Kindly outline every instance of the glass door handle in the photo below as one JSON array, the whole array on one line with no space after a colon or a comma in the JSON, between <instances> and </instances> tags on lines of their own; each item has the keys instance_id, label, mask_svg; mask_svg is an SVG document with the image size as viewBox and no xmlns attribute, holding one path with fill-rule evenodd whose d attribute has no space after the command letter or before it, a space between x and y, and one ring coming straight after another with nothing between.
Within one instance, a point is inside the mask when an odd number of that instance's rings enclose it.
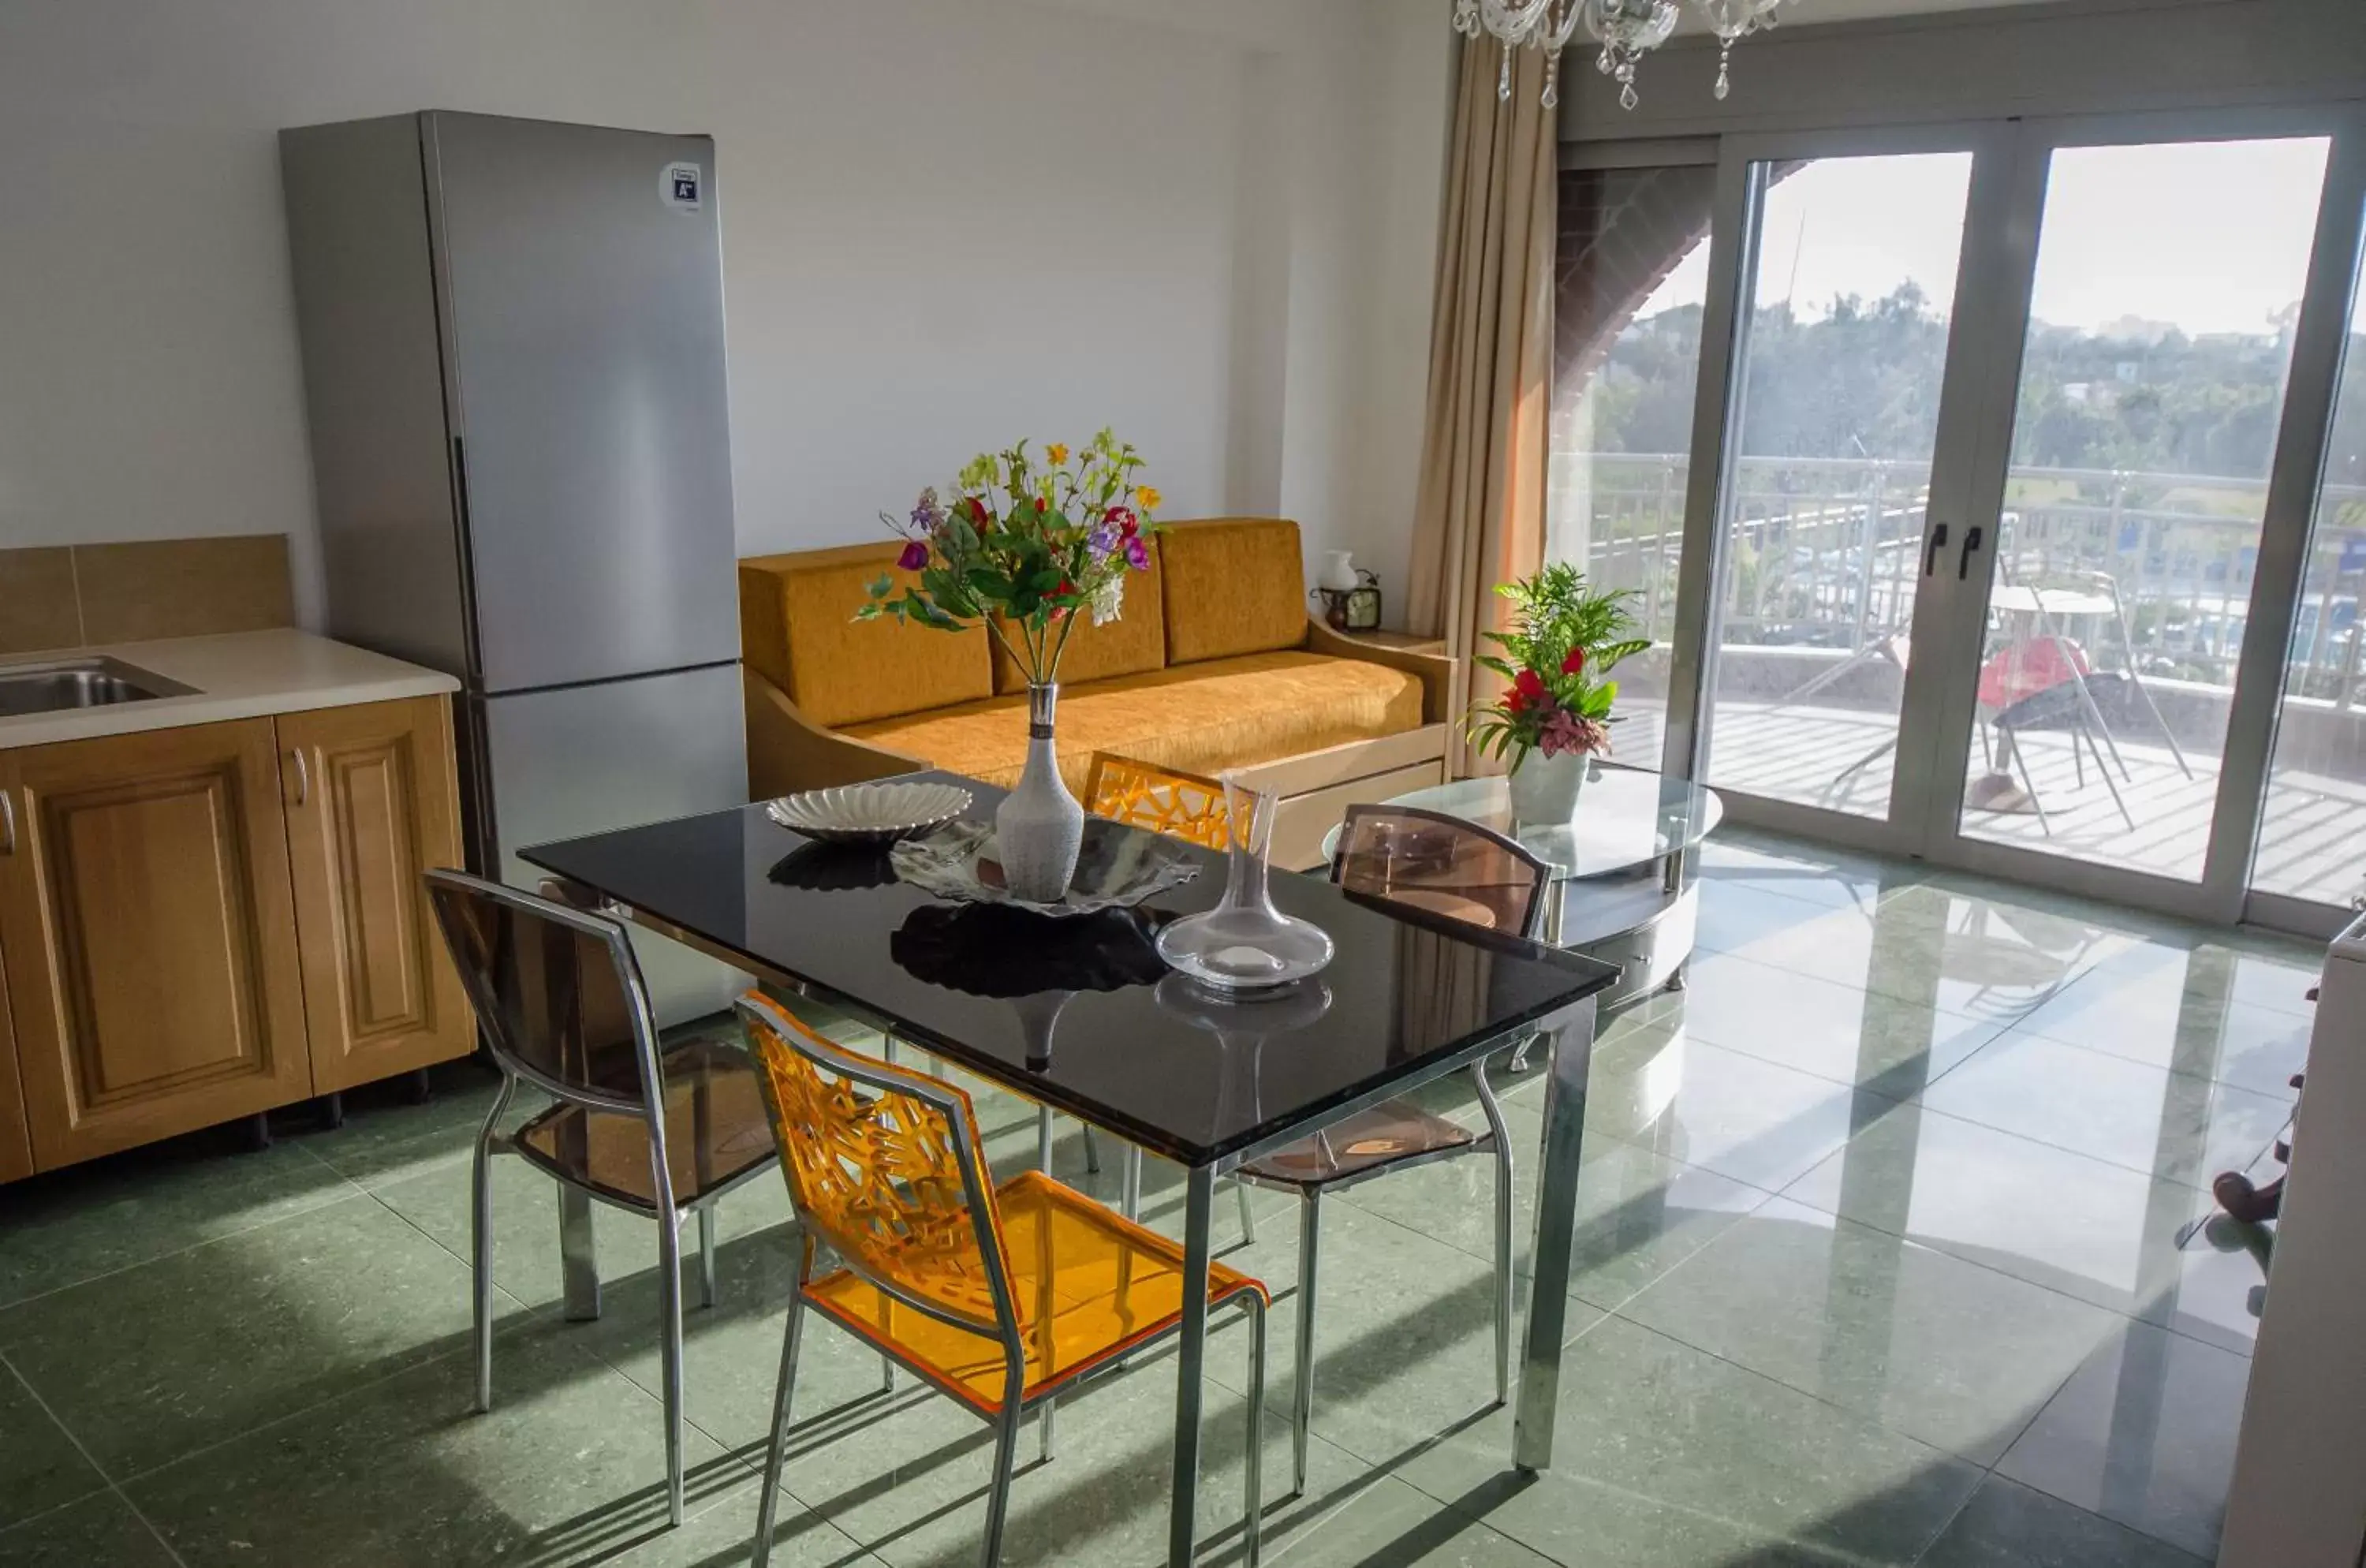
<instances>
[{"instance_id":1,"label":"glass door handle","mask_svg":"<svg viewBox=\"0 0 2366 1568\"><path fill-rule=\"evenodd\" d=\"M1983 532L1981 526L1974 525L1967 530L1959 559L1958 580L1963 581L1966 578L1970 555L1981 546Z\"/></svg>"},{"instance_id":2,"label":"glass door handle","mask_svg":"<svg viewBox=\"0 0 2366 1568\"><path fill-rule=\"evenodd\" d=\"M1943 522L1935 525L1927 543L1924 573L1926 577L1932 575L1935 570L1935 561L1937 554L1945 545L1948 536L1948 525Z\"/></svg>"}]
</instances>

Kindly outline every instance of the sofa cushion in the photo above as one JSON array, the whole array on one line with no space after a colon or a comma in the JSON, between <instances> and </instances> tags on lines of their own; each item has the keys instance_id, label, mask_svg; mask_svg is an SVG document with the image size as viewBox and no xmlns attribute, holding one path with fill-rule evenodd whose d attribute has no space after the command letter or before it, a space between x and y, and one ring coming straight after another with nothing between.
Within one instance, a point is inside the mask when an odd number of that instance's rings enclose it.
<instances>
[{"instance_id":1,"label":"sofa cushion","mask_svg":"<svg viewBox=\"0 0 2366 1568\"><path fill-rule=\"evenodd\" d=\"M742 656L746 664L777 686L817 725L835 727L941 707L991 695L994 676L984 626L952 633L888 620L854 621L871 582L884 572L907 582L913 575L894 570L900 545L891 542L743 558L739 564Z\"/></svg>"},{"instance_id":2,"label":"sofa cushion","mask_svg":"<svg viewBox=\"0 0 2366 1568\"><path fill-rule=\"evenodd\" d=\"M1225 518L1178 523L1160 535L1167 663L1175 665L1301 647L1307 636L1307 601L1297 525L1286 519Z\"/></svg>"},{"instance_id":3,"label":"sofa cushion","mask_svg":"<svg viewBox=\"0 0 2366 1568\"><path fill-rule=\"evenodd\" d=\"M1174 769L1207 774L1420 728L1424 695L1417 677L1380 665L1294 650L1262 653L1063 687L1056 716L1061 772L1071 791L1082 796L1095 750L1110 751ZM1027 745L1025 697L1004 695L942 711L862 724L846 731L855 738L924 758L937 766L1007 788L1017 782Z\"/></svg>"},{"instance_id":4,"label":"sofa cushion","mask_svg":"<svg viewBox=\"0 0 2366 1568\"><path fill-rule=\"evenodd\" d=\"M1127 573L1122 612L1119 620L1095 626L1087 615L1077 621L1062 653L1058 674L1064 687L1121 675L1157 671L1167 662L1162 604L1162 576L1157 541L1154 536L1150 547L1151 565L1146 571ZM993 649L996 694L1024 693L1027 675L1016 660L997 643Z\"/></svg>"}]
</instances>

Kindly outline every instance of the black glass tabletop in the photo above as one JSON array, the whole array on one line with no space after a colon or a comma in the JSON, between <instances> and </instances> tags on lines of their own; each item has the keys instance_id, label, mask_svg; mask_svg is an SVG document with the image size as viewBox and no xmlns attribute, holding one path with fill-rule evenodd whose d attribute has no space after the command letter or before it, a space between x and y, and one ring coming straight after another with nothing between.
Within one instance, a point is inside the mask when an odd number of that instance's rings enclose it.
<instances>
[{"instance_id":1,"label":"black glass tabletop","mask_svg":"<svg viewBox=\"0 0 2366 1568\"><path fill-rule=\"evenodd\" d=\"M1421 1081L1612 985L1615 968L1517 939L1347 894L1318 878L1275 871L1270 883L1276 906L1328 931L1337 951L1324 973L1284 995L1229 1002L1166 970L1153 945L1163 924L1217 903L1226 877L1222 857L1184 846L1199 874L1130 908L1057 919L1014 907L952 903L898 880L884 850L815 842L768 819L761 804L525 849L522 859L622 903L760 974L805 982L874 1015L913 1043L1188 1165L1218 1161L1376 1092ZM963 779L975 797L968 816L989 821L1001 792ZM1091 823L1093 832L1133 833L1114 824Z\"/></svg>"}]
</instances>

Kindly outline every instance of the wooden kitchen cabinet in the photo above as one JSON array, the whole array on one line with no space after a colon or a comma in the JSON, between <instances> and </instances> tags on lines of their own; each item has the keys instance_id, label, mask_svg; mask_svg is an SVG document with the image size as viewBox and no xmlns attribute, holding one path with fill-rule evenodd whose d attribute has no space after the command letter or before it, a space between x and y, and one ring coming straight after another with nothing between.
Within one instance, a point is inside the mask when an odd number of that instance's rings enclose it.
<instances>
[{"instance_id":1,"label":"wooden kitchen cabinet","mask_svg":"<svg viewBox=\"0 0 2366 1568\"><path fill-rule=\"evenodd\" d=\"M31 1153L17 1072L4 964L0 964L0 1182L17 1179L32 1173ZM8 824L0 820L0 836L8 833Z\"/></svg>"},{"instance_id":2,"label":"wooden kitchen cabinet","mask_svg":"<svg viewBox=\"0 0 2366 1568\"><path fill-rule=\"evenodd\" d=\"M417 698L290 714L276 720L313 1092L327 1093L465 1055L474 1047L473 1021L465 993L439 938L421 873L429 867L460 865L459 817L449 703L443 698Z\"/></svg>"},{"instance_id":3,"label":"wooden kitchen cabinet","mask_svg":"<svg viewBox=\"0 0 2366 1568\"><path fill-rule=\"evenodd\" d=\"M257 718L30 747L0 753L0 781L7 784L16 834L0 859L0 944L33 1163L45 1169L285 1104L313 1092L274 721Z\"/></svg>"}]
</instances>

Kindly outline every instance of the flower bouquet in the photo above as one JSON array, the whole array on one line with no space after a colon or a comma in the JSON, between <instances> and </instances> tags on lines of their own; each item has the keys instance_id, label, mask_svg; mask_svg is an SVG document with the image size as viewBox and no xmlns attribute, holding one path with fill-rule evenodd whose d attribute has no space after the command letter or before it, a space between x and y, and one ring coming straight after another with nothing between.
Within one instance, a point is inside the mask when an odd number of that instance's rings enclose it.
<instances>
[{"instance_id":1,"label":"flower bouquet","mask_svg":"<svg viewBox=\"0 0 2366 1568\"><path fill-rule=\"evenodd\" d=\"M1023 775L997 812L999 860L1012 892L1034 903L1056 903L1064 897L1080 846L1083 812L1059 778L1053 739L1059 662L1080 612L1098 626L1121 618L1128 576L1148 570L1157 491L1134 481L1143 458L1105 428L1080 450L1050 444L1039 463L1023 441L1002 452L978 455L958 473L951 502L925 489L907 518L882 516L906 541L896 565L918 577L902 584L884 572L871 584L856 619L890 618L951 632L981 625L1025 673L1029 683L1029 746Z\"/></svg>"},{"instance_id":2,"label":"flower bouquet","mask_svg":"<svg viewBox=\"0 0 2366 1568\"><path fill-rule=\"evenodd\" d=\"M1497 592L1515 604L1512 631L1482 634L1501 653L1479 655L1477 662L1510 683L1501 696L1474 707L1468 727L1479 752L1509 761L1514 818L1520 823L1565 823L1572 813L1590 755L1609 753L1611 709L1619 687L1608 674L1622 660L1649 647L1649 640L1624 636L1633 628L1628 590L1596 592L1572 565L1554 562L1531 577L1497 586Z\"/></svg>"}]
</instances>

